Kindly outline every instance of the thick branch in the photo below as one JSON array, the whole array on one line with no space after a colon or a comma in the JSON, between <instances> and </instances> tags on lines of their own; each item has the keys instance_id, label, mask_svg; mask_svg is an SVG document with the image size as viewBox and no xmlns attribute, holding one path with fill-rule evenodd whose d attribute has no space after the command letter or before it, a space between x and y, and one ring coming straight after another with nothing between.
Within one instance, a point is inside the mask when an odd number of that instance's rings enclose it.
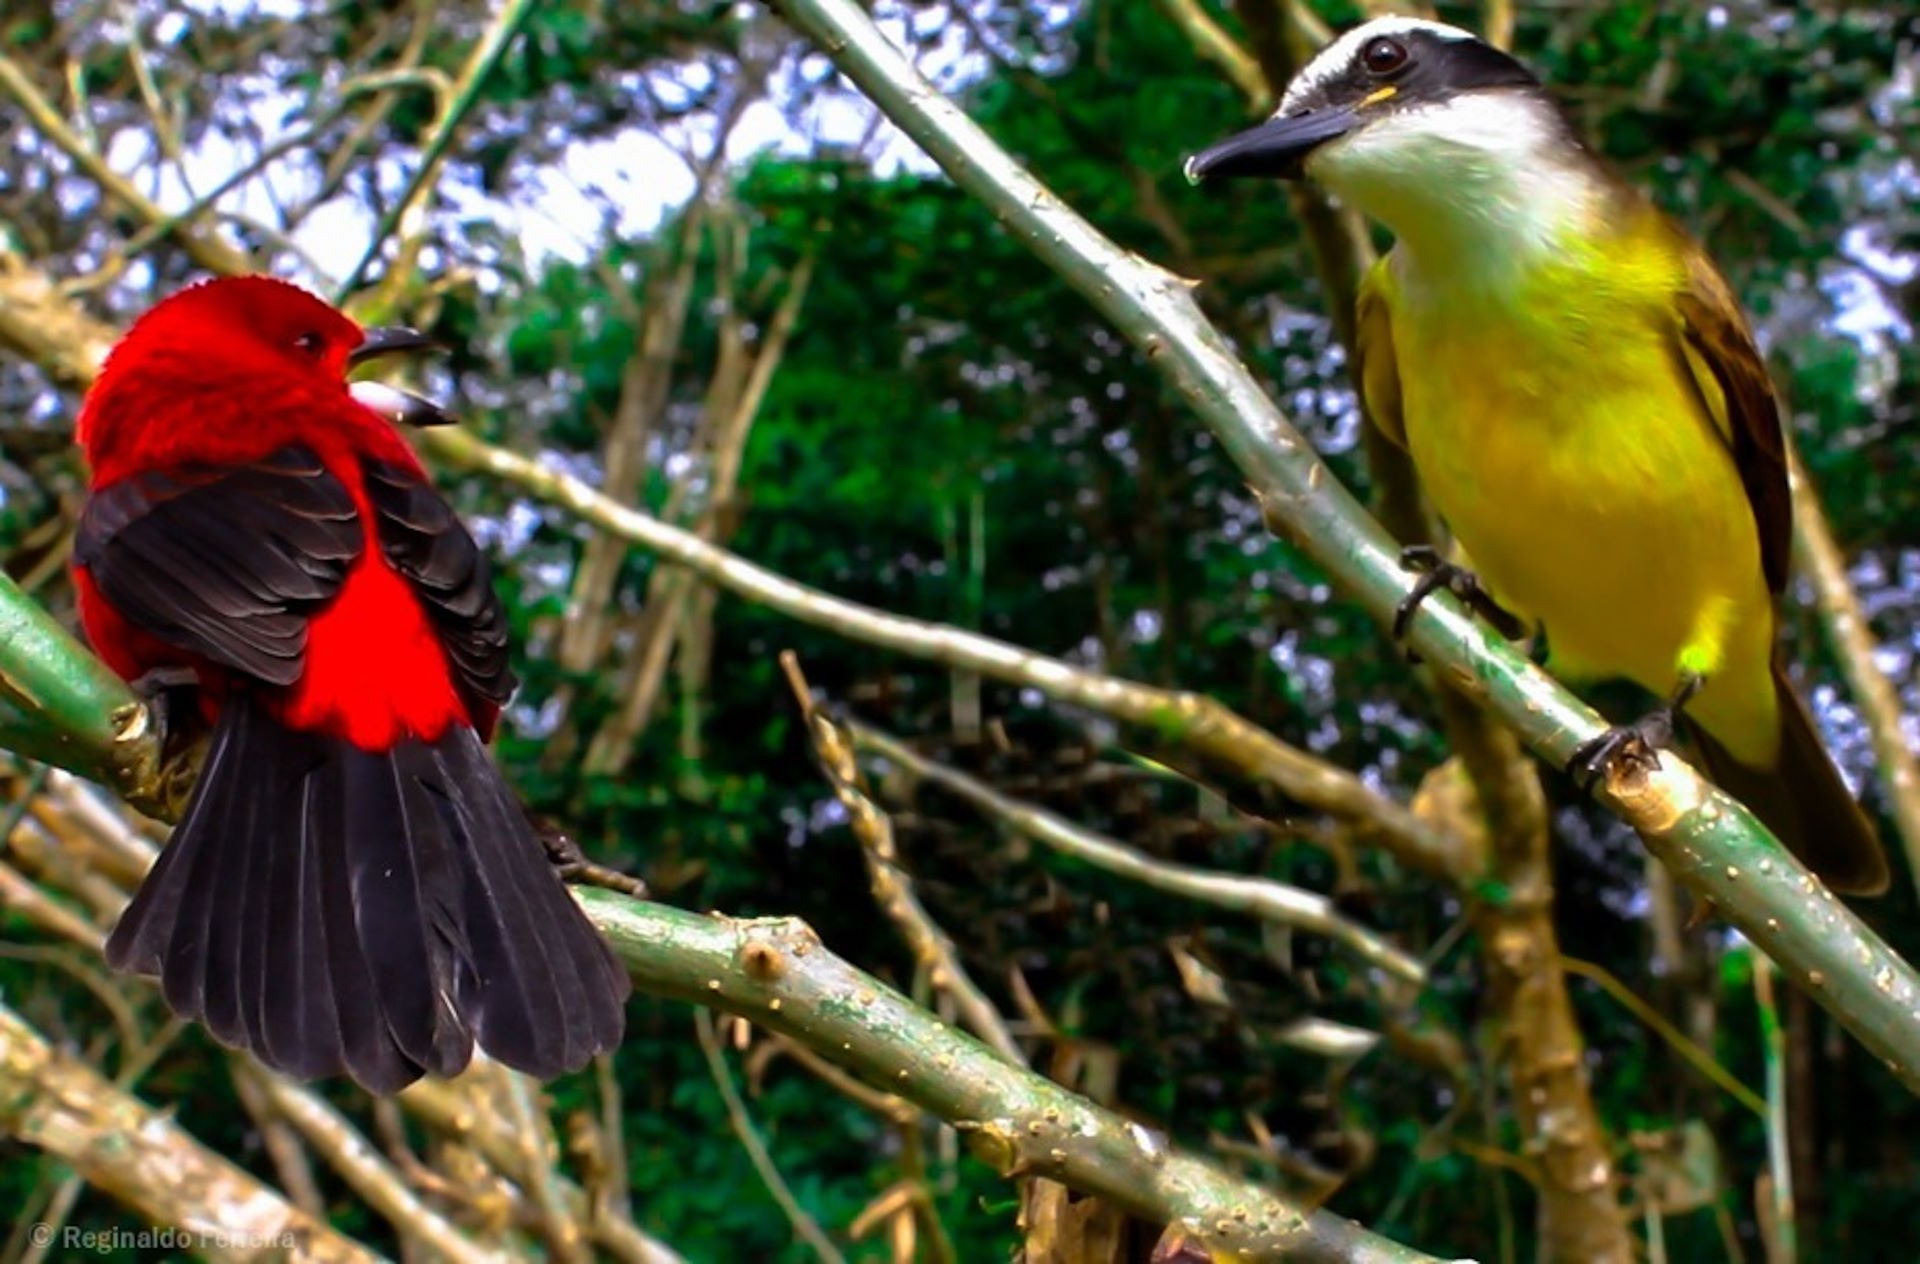
<instances>
[{"instance_id":1,"label":"thick branch","mask_svg":"<svg viewBox=\"0 0 1920 1264\"><path fill-rule=\"evenodd\" d=\"M810 928L794 919L741 921L701 916L597 890L575 892L628 967L637 986L651 994L723 1009L824 1052L852 1071L950 1121L966 1135L976 1154L1006 1175L1040 1175L1107 1198L1156 1223L1177 1223L1218 1247L1306 1264L1417 1264L1432 1258L1379 1237L1329 1212L1307 1210L1270 1191L1168 1147L1164 1139L1032 1072L1019 1068L828 951Z\"/></svg>"},{"instance_id":2,"label":"thick branch","mask_svg":"<svg viewBox=\"0 0 1920 1264\"><path fill-rule=\"evenodd\" d=\"M79 645L46 611L8 578L0 574L0 747L125 787L146 786L158 771L159 749L149 729L147 713L116 675Z\"/></svg>"}]
</instances>

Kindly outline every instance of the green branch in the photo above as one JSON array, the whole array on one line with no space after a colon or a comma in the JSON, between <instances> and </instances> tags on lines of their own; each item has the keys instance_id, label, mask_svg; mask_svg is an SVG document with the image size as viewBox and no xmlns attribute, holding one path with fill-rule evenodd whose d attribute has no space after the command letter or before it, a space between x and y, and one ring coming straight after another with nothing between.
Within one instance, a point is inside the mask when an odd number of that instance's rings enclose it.
<instances>
[{"instance_id":1,"label":"green branch","mask_svg":"<svg viewBox=\"0 0 1920 1264\"><path fill-rule=\"evenodd\" d=\"M1187 281L1115 245L1026 172L888 42L854 0L777 0L778 6L895 123L937 162L959 187L988 205L1015 236L1078 291L1150 360L1212 429L1260 497L1270 526L1314 557L1343 588L1385 619L1409 587L1391 542L1274 404L1199 310ZM1625 771L1609 778L1600 797L1639 831L1649 847L1690 889L1709 900L1837 1017L1912 1089L1920 1092L1920 976L1773 839L1750 813L1671 754L1652 772ZM1427 601L1413 622L1409 643L1458 690L1500 715L1540 756L1559 767L1601 727L1597 715L1508 645L1471 621L1455 601Z\"/></svg>"},{"instance_id":2,"label":"green branch","mask_svg":"<svg viewBox=\"0 0 1920 1264\"><path fill-rule=\"evenodd\" d=\"M739 921L690 913L595 889L575 892L644 992L725 1010L821 1051L873 1084L955 1124L975 1154L1006 1176L1044 1176L1109 1200L1150 1221L1180 1226L1219 1250L1310 1264L1431 1264L1434 1258L1379 1237L1328 1211L1308 1211L1275 1192L1171 1148L1163 1137L1007 1060L825 949L811 928L791 918Z\"/></svg>"},{"instance_id":3,"label":"green branch","mask_svg":"<svg viewBox=\"0 0 1920 1264\"><path fill-rule=\"evenodd\" d=\"M0 746L23 756L60 766L131 792L152 782L158 770L159 750L149 726L147 712L117 675L84 649L62 626L9 578L0 573Z\"/></svg>"}]
</instances>

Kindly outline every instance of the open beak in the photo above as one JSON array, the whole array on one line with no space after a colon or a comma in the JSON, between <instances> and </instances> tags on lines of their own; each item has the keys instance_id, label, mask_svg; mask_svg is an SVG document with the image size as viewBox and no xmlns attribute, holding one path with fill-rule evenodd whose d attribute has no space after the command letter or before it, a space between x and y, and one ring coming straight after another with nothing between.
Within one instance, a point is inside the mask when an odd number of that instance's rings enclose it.
<instances>
[{"instance_id":1,"label":"open beak","mask_svg":"<svg viewBox=\"0 0 1920 1264\"><path fill-rule=\"evenodd\" d=\"M457 419L431 400L407 390L375 381L360 381L349 384L349 392L357 402L397 424L423 427L456 423ZM362 342L347 355L350 370L378 357L400 353L443 349L442 344L413 329L402 327L384 327L365 330Z\"/></svg>"},{"instance_id":2,"label":"open beak","mask_svg":"<svg viewBox=\"0 0 1920 1264\"><path fill-rule=\"evenodd\" d=\"M1296 179L1303 175L1305 158L1318 147L1358 129L1364 119L1352 108L1330 108L1305 111L1273 118L1218 143L1189 158L1183 168L1188 181L1196 184L1208 178L1262 177Z\"/></svg>"}]
</instances>

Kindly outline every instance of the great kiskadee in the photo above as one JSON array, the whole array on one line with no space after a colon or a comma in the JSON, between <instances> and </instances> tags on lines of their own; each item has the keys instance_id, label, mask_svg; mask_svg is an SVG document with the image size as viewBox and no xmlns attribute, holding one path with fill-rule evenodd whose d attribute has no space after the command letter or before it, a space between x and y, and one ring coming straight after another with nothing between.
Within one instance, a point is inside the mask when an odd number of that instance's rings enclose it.
<instances>
[{"instance_id":1,"label":"great kiskadee","mask_svg":"<svg viewBox=\"0 0 1920 1264\"><path fill-rule=\"evenodd\" d=\"M1551 668L1572 681L1622 676L1673 700L1652 717L1592 744L1596 760L1638 755L1681 712L1711 773L1835 890L1870 895L1886 888L1888 868L1874 830L1847 788L1786 676L1777 647L1777 604L1788 575L1792 515L1782 424L1764 363L1728 285L1699 245L1592 156L1534 76L1516 60L1464 30L1422 20L1383 17L1344 34L1298 73L1274 117L1189 159L1188 177L1309 177L1392 232L1397 242L1363 280L1358 299L1355 377L1372 420L1410 454L1427 492L1492 599L1544 634Z\"/></svg>"}]
</instances>

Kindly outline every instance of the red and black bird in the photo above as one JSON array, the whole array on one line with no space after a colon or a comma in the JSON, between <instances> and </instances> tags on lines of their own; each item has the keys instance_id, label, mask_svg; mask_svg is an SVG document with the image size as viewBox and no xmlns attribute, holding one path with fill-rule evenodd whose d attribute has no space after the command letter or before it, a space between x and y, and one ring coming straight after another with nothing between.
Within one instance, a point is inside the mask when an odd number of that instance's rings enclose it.
<instances>
[{"instance_id":1,"label":"red and black bird","mask_svg":"<svg viewBox=\"0 0 1920 1264\"><path fill-rule=\"evenodd\" d=\"M426 346L411 330L368 330L301 288L268 277L201 282L157 304L115 345L82 408L77 434L93 476L73 552L82 619L95 650L124 678L184 678L213 736L180 824L106 944L114 968L157 975L169 1006L276 1069L301 1078L345 1073L377 1093L464 1069L476 1044L499 1061L544 1078L577 1068L621 1040L628 981L616 959L557 878L519 803L483 748L516 682L508 664L508 624L482 551L429 480L395 425L448 419L423 398L346 378L349 368L376 355Z\"/></svg>"}]
</instances>

